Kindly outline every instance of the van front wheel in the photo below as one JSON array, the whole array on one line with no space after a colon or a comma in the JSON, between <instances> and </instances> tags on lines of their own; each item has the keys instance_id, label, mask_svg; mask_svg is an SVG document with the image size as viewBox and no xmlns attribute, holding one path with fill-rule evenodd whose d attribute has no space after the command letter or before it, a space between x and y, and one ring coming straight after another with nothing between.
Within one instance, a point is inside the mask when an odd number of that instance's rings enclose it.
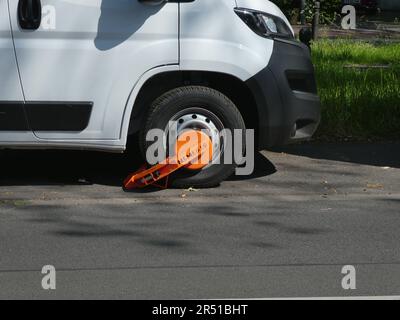
<instances>
[{"instance_id":1,"label":"van front wheel","mask_svg":"<svg viewBox=\"0 0 400 320\"><path fill-rule=\"evenodd\" d=\"M229 163L224 164L224 141L218 133L225 129L229 129L233 133L233 129L242 129L244 139L245 124L238 109L230 99L221 93L213 89L200 86L188 86L174 89L164 94L154 101L148 112L145 125L143 129L140 133L140 148L144 156L148 147L154 142L150 141L146 141L146 135L152 129L159 129L164 130L167 138L171 122L175 122L177 127L178 135L185 130L190 129L207 131L213 144L213 160L218 159L217 164L210 164L203 168L196 170L182 169L171 176L171 186L179 188L186 188L190 187L201 188L217 186L234 172L235 164ZM168 141L164 141L165 149L169 145Z\"/></svg>"}]
</instances>

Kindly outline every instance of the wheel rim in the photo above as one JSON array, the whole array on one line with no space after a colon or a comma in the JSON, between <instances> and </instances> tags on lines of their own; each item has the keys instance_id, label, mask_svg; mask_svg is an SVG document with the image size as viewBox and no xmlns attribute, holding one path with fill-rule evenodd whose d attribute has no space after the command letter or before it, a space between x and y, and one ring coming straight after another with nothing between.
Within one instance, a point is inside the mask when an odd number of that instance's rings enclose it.
<instances>
[{"instance_id":1,"label":"wheel rim","mask_svg":"<svg viewBox=\"0 0 400 320\"><path fill-rule=\"evenodd\" d=\"M205 108L197 107L188 108L181 111L174 115L170 120L170 122L177 122L177 136L186 130L200 130L206 133L212 141L213 147L213 157L211 163L199 170L204 170L212 166L212 162L218 161L221 157L223 152L223 141L219 134L224 128L224 126L220 119L213 113ZM166 136L164 143L166 149L168 145L168 136L171 129L169 122L165 129Z\"/></svg>"}]
</instances>

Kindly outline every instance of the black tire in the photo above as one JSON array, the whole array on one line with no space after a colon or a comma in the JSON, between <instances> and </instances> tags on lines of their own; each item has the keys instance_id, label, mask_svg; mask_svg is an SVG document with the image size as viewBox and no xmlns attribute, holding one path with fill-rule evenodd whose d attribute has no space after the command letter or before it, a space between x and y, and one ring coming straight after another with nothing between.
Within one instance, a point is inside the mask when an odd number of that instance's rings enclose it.
<instances>
[{"instance_id":1,"label":"black tire","mask_svg":"<svg viewBox=\"0 0 400 320\"><path fill-rule=\"evenodd\" d=\"M164 130L171 119L178 113L186 109L200 107L213 113L223 125L227 129L242 129L244 133L245 124L240 112L231 100L221 93L213 89L200 86L187 86L174 89L164 94L154 101L148 112L145 125L143 129L140 133L139 141L142 154L145 155L145 151L152 142L146 142L146 135L149 130L157 128ZM218 186L223 181L233 174L236 165L232 164L215 164L200 171L195 171L183 170L171 176L170 183L172 187L181 188L195 187L196 188L206 188Z\"/></svg>"}]
</instances>

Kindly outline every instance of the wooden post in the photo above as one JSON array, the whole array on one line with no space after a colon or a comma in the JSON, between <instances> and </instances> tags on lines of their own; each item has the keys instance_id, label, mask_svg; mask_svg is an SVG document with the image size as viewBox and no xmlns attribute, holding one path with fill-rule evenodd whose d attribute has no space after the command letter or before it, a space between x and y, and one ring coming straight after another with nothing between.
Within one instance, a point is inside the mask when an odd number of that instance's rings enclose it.
<instances>
[{"instance_id":1,"label":"wooden post","mask_svg":"<svg viewBox=\"0 0 400 320\"><path fill-rule=\"evenodd\" d=\"M300 19L301 25L305 25L306 23L305 9L306 5L306 0L301 0L300 17Z\"/></svg>"},{"instance_id":2,"label":"wooden post","mask_svg":"<svg viewBox=\"0 0 400 320\"><path fill-rule=\"evenodd\" d=\"M312 29L313 35L313 39L314 41L318 39L319 26L320 18L320 1L315 1L315 10L313 22Z\"/></svg>"}]
</instances>

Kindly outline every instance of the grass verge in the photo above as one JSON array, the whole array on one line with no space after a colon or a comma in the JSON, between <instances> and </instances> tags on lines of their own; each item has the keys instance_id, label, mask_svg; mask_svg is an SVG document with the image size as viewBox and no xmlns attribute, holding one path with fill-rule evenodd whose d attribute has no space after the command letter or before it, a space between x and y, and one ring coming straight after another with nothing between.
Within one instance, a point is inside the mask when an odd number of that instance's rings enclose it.
<instances>
[{"instance_id":1,"label":"grass verge","mask_svg":"<svg viewBox=\"0 0 400 320\"><path fill-rule=\"evenodd\" d=\"M345 138L357 140L380 139L400 139L400 43L388 43L382 42L378 43L347 40L322 40L314 43L312 47L312 54L315 67L318 86L322 104L322 122L316 137L324 139L341 139Z\"/></svg>"}]
</instances>

